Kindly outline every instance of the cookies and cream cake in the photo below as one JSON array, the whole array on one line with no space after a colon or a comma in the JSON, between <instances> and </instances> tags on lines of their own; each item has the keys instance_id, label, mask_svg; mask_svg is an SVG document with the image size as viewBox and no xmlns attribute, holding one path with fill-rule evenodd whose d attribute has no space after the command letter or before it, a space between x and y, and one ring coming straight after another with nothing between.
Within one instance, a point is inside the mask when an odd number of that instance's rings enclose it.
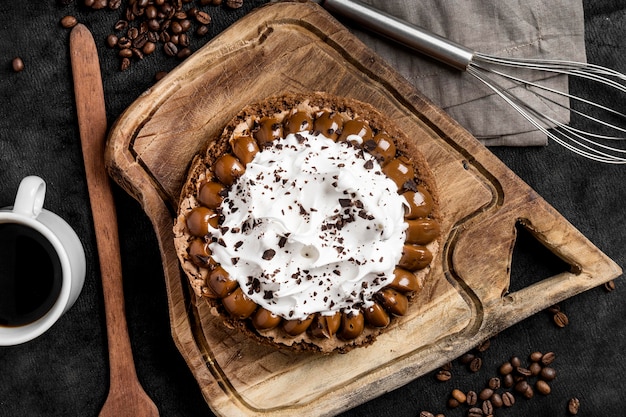
<instances>
[{"instance_id":1,"label":"cookies and cream cake","mask_svg":"<svg viewBox=\"0 0 626 417\"><path fill-rule=\"evenodd\" d=\"M299 351L343 352L373 342L377 335L406 315L414 294L421 290L439 246L440 219L434 182L425 160L408 138L368 104L323 93L271 98L244 108L192 163L182 194L174 229L176 249L182 266L197 296L204 298L229 327L235 327L262 342Z\"/></svg>"}]
</instances>

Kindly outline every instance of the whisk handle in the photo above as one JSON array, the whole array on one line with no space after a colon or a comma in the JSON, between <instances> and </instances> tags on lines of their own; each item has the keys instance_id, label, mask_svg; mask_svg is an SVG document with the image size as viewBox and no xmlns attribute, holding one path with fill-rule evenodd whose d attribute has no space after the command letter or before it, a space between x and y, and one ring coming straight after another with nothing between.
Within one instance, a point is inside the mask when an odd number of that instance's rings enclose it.
<instances>
[{"instance_id":1,"label":"whisk handle","mask_svg":"<svg viewBox=\"0 0 626 417\"><path fill-rule=\"evenodd\" d=\"M474 56L474 51L454 42L397 18L356 0L314 0L331 13L348 18L361 25L381 35L460 70L465 71Z\"/></svg>"}]
</instances>

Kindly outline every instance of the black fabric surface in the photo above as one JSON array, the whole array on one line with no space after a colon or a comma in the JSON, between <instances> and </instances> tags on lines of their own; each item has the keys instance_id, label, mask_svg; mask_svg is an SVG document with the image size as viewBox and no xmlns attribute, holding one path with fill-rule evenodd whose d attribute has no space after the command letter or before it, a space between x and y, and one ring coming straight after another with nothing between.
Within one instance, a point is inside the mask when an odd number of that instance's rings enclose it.
<instances>
[{"instance_id":1,"label":"black fabric surface","mask_svg":"<svg viewBox=\"0 0 626 417\"><path fill-rule=\"evenodd\" d=\"M52 329L38 339L19 346L0 348L0 416L96 416L107 394L108 370L104 315L98 265L76 120L68 47L69 32L58 25L63 15L72 14L92 30L99 48L109 123L153 83L156 71L171 69L180 62L159 52L120 73L118 60L103 43L119 16L119 11L92 11L78 5L60 6L53 0L4 1L0 10L0 206L11 205L21 177L34 174L45 178L49 187L45 206L63 217L75 228L85 247L88 263L85 286L76 304ZM562 302L561 307L571 320L568 326L558 329L546 311L534 315L493 338L490 349L482 353L483 368L475 374L455 360L451 382L437 383L433 372L378 398L344 412L343 416L418 416L422 409L451 416L465 416L468 408L446 409L446 403L452 388L481 390L500 364L515 354L525 360L532 351L555 351L557 376L549 396L536 395L528 401L519 397L513 408L496 410L496 416L567 416L566 403L572 395L581 399L580 416L624 416L623 398L626 393L626 324L625 284L618 278L616 290L610 293L599 287ZM137 202L115 185L123 262L127 317L139 379L164 416L208 416L212 414L171 338L164 281L156 239L150 223ZM493 152L621 267L626 265L625 167L603 165L581 159L553 144L543 148L493 148ZM626 6L622 0L585 0L588 60L626 72ZM536 251L518 251L515 257L512 288L517 289L550 274L554 261L541 261ZM209 35L192 43L196 48L264 0L245 0L243 8L207 7L213 18ZM623 110L624 99L573 83L571 88L590 98L618 102ZM10 59L19 55L26 65L23 72L13 73Z\"/></svg>"}]
</instances>

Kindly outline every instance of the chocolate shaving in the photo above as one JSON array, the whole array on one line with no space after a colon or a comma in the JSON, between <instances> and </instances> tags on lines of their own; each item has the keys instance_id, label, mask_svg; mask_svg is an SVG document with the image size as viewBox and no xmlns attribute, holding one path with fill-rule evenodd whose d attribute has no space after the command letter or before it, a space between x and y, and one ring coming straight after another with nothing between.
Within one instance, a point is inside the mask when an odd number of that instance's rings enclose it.
<instances>
[{"instance_id":1,"label":"chocolate shaving","mask_svg":"<svg viewBox=\"0 0 626 417\"><path fill-rule=\"evenodd\" d=\"M275 256L276 252L274 249L268 249L266 250L265 250L262 256L263 259L266 260L270 260Z\"/></svg>"}]
</instances>

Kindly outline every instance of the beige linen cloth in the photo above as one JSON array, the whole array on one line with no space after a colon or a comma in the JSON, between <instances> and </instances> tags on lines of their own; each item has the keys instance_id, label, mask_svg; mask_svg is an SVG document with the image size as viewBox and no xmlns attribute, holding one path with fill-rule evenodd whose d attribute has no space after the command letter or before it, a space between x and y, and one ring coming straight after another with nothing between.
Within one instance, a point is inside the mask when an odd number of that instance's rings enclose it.
<instances>
[{"instance_id":1,"label":"beige linen cloth","mask_svg":"<svg viewBox=\"0 0 626 417\"><path fill-rule=\"evenodd\" d=\"M367 0L362 1L388 13L479 52L504 57L515 57L585 61L584 22L582 0ZM487 146L531 146L546 145L547 137L537 130L499 97L469 74L451 69L440 63L394 43L370 32L355 28L354 33L396 69L423 94L446 111L457 121ZM525 74L521 72L522 76L544 79L552 87L562 91L568 91L567 76L556 76L537 73ZM559 121L569 122L569 110L560 109L553 113ZM551 111L535 100L532 105L545 111Z\"/></svg>"}]
</instances>

